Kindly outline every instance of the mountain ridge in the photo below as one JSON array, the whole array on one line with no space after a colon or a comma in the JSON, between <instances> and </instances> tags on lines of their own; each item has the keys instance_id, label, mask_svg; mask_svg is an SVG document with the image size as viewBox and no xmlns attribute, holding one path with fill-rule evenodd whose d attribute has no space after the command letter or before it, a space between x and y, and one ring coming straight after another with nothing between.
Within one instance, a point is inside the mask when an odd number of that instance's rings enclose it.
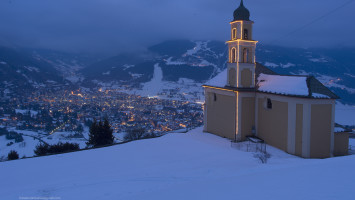
<instances>
[{"instance_id":1,"label":"mountain ridge","mask_svg":"<svg viewBox=\"0 0 355 200\"><path fill-rule=\"evenodd\" d=\"M336 49L314 48L307 49L264 45L257 45L256 54L257 61L274 71L280 74L291 75L303 75L314 76L342 98L340 101L344 103L355 104L355 87L353 83L355 80L355 59L351 55L355 54L355 48L340 48ZM226 68L227 56L227 47L224 42L214 41L200 41L176 40L174 41L166 41L148 48L151 54L156 56L150 60L151 62L145 64L142 68L130 73L131 68L124 70L126 74L126 79L122 80L116 77L110 78L109 74L106 74L106 80L127 82L127 77L131 74L145 76L145 79L136 79L135 85L143 85L153 78L154 70L153 66L158 63L163 72L163 81L178 83L181 78L192 80L201 85L213 77ZM98 81L107 82L104 78ZM99 66L96 70L100 71ZM105 63L109 66L111 64Z\"/></svg>"},{"instance_id":2,"label":"mountain ridge","mask_svg":"<svg viewBox=\"0 0 355 200\"><path fill-rule=\"evenodd\" d=\"M119 88L123 85L128 86L128 90L139 91L154 78L155 67L157 63L163 74L161 84L169 86L158 93L163 93L167 90L195 85L193 90L199 93L201 100L202 89L198 90L201 85L218 74L226 68L227 56L228 52L225 43L220 41L206 41L170 40L148 47L145 52L125 53L103 59L82 55L60 53L46 50L22 50L0 47L1 80L0 87L14 90L12 83L16 82L19 91L34 90L38 87L45 85L53 81L61 85L71 85L78 87L97 89L103 86ZM355 56L355 48L335 48L331 49L323 48L300 48L284 47L258 44L256 50L256 57L258 62L280 74L291 75L313 75L325 85L341 97L340 102L355 105ZM189 85L181 85L188 81ZM18 70L26 72L21 74ZM149 90L144 93L149 95ZM153 96L158 94L150 94Z\"/></svg>"}]
</instances>

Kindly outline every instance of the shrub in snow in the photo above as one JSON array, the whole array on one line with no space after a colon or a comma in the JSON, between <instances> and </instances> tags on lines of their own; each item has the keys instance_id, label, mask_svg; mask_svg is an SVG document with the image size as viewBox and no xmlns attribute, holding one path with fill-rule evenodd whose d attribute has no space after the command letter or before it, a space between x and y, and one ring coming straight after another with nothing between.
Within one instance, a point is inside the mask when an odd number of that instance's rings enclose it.
<instances>
[{"instance_id":1,"label":"shrub in snow","mask_svg":"<svg viewBox=\"0 0 355 200\"><path fill-rule=\"evenodd\" d=\"M0 128L0 136L7 135L8 133L7 129L5 128Z\"/></svg>"},{"instance_id":2,"label":"shrub in snow","mask_svg":"<svg viewBox=\"0 0 355 200\"><path fill-rule=\"evenodd\" d=\"M69 142L63 143L59 142L58 144L51 145L45 144L41 144L37 145L35 151L34 151L37 156L41 156L51 154L55 154L69 152L76 151L80 149L79 146L79 144L73 143L67 143Z\"/></svg>"},{"instance_id":3,"label":"shrub in snow","mask_svg":"<svg viewBox=\"0 0 355 200\"><path fill-rule=\"evenodd\" d=\"M145 134L143 137L143 139L154 138L158 137L158 135L154 133L149 133L151 134Z\"/></svg>"},{"instance_id":4,"label":"shrub in snow","mask_svg":"<svg viewBox=\"0 0 355 200\"><path fill-rule=\"evenodd\" d=\"M48 149L48 153L51 154L63 153L67 152L76 151L80 149L79 146L79 144L75 143L71 143L65 142L67 143L61 143L60 141L60 143L52 145L50 145Z\"/></svg>"},{"instance_id":5,"label":"shrub in snow","mask_svg":"<svg viewBox=\"0 0 355 200\"><path fill-rule=\"evenodd\" d=\"M49 146L48 144L40 143L41 144L37 145L34 151L34 153L38 156L40 156L47 155L49 147Z\"/></svg>"},{"instance_id":6,"label":"shrub in snow","mask_svg":"<svg viewBox=\"0 0 355 200\"><path fill-rule=\"evenodd\" d=\"M128 131L124 137L125 142L126 141L130 141L142 139L145 137L145 129L141 128L139 129L132 129Z\"/></svg>"},{"instance_id":7,"label":"shrub in snow","mask_svg":"<svg viewBox=\"0 0 355 200\"><path fill-rule=\"evenodd\" d=\"M89 146L97 147L101 146L110 145L114 143L113 131L107 119L105 119L104 122L98 122L95 120L90 127L89 141L86 144Z\"/></svg>"},{"instance_id":8,"label":"shrub in snow","mask_svg":"<svg viewBox=\"0 0 355 200\"><path fill-rule=\"evenodd\" d=\"M13 131L6 133L6 139L9 140L15 140L16 144L17 143L24 141L24 140L21 134L20 134L16 132Z\"/></svg>"},{"instance_id":9,"label":"shrub in snow","mask_svg":"<svg viewBox=\"0 0 355 200\"><path fill-rule=\"evenodd\" d=\"M13 150L11 150L8 155L8 160L14 160L19 159L19 156L17 152Z\"/></svg>"},{"instance_id":10,"label":"shrub in snow","mask_svg":"<svg viewBox=\"0 0 355 200\"><path fill-rule=\"evenodd\" d=\"M22 136L23 135L19 135L19 137L15 138L15 143L19 143L24 141L24 140Z\"/></svg>"},{"instance_id":11,"label":"shrub in snow","mask_svg":"<svg viewBox=\"0 0 355 200\"><path fill-rule=\"evenodd\" d=\"M83 128L82 124L79 124L76 129L75 132L79 134L81 134L84 130L84 126Z\"/></svg>"},{"instance_id":12,"label":"shrub in snow","mask_svg":"<svg viewBox=\"0 0 355 200\"><path fill-rule=\"evenodd\" d=\"M8 144L7 142L7 146L10 146L14 144L13 142L9 142Z\"/></svg>"}]
</instances>

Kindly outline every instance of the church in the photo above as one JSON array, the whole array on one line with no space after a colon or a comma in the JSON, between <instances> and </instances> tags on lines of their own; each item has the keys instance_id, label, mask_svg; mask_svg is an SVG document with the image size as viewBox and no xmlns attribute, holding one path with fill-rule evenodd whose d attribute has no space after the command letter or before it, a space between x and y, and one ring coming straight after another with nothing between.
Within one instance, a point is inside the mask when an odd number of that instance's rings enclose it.
<instances>
[{"instance_id":1,"label":"church","mask_svg":"<svg viewBox=\"0 0 355 200\"><path fill-rule=\"evenodd\" d=\"M278 74L256 62L255 53L257 41L253 37L253 26L254 22L250 20L250 13L241 0L240 6L234 11L234 18L231 24L231 39L227 41L229 54L227 69L203 85L205 94L204 119L204 131L238 142L245 141L247 137L252 136L259 138L268 144L291 154L306 158L326 158L334 156L347 154L349 136L345 132L335 133L335 101L340 98L332 92L313 76L295 76Z\"/></svg>"}]
</instances>

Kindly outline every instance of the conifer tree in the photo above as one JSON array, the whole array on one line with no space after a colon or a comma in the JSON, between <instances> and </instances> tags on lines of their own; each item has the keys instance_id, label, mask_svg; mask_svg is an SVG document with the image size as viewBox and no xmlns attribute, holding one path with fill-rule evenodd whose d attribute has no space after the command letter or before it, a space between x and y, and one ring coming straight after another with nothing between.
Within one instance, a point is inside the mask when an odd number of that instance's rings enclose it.
<instances>
[{"instance_id":1,"label":"conifer tree","mask_svg":"<svg viewBox=\"0 0 355 200\"><path fill-rule=\"evenodd\" d=\"M88 146L92 146L96 147L101 146L113 144L114 140L113 134L113 130L112 130L110 125L107 119L103 122L102 121L98 122L95 119L90 128L89 140L87 143Z\"/></svg>"},{"instance_id":2,"label":"conifer tree","mask_svg":"<svg viewBox=\"0 0 355 200\"><path fill-rule=\"evenodd\" d=\"M103 139L103 143L108 144L113 144L114 140L113 134L113 130L111 129L111 125L110 125L108 120L109 119L105 118L102 128L103 134L104 135Z\"/></svg>"},{"instance_id":3,"label":"conifer tree","mask_svg":"<svg viewBox=\"0 0 355 200\"><path fill-rule=\"evenodd\" d=\"M17 152L13 150L11 150L8 154L8 160L14 160L19 159L19 156Z\"/></svg>"},{"instance_id":4,"label":"conifer tree","mask_svg":"<svg viewBox=\"0 0 355 200\"><path fill-rule=\"evenodd\" d=\"M89 146L90 145L95 146L97 140L98 132L98 125L96 120L95 118L91 125L89 131L89 140L86 144Z\"/></svg>"}]
</instances>

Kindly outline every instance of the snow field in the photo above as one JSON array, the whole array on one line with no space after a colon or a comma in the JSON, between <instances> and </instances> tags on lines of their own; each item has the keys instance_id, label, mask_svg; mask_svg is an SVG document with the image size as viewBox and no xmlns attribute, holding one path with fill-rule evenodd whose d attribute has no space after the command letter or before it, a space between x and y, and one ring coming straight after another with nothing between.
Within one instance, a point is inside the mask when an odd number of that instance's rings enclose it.
<instances>
[{"instance_id":1,"label":"snow field","mask_svg":"<svg viewBox=\"0 0 355 200\"><path fill-rule=\"evenodd\" d=\"M298 199L320 199L324 200L337 199L353 199L354 192L353 187L355 157L351 156L319 160L308 160L289 155L272 147L267 147L272 156L267 164L262 164L250 153L237 150L231 147L228 140L206 133L202 133L202 127L185 134L177 133L154 139L138 141L116 146L73 153L7 162L1 163L0 168L2 175L0 182L0 199L17 199L21 197L59 197L63 199L102 199L215 199Z\"/></svg>"}]
</instances>

